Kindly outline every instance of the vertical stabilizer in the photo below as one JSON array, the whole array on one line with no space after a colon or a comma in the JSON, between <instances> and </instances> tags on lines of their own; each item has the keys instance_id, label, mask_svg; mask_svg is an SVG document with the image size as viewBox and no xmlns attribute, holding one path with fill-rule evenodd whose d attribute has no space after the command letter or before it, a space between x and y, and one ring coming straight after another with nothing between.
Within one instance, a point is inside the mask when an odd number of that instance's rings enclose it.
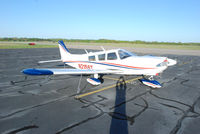
<instances>
[{"instance_id":1,"label":"vertical stabilizer","mask_svg":"<svg viewBox=\"0 0 200 134\"><path fill-rule=\"evenodd\" d=\"M63 60L67 58L67 56L68 58L70 54L68 48L67 48L62 40L60 40L59 42L58 40L60 53L61 57L61 60Z\"/></svg>"}]
</instances>

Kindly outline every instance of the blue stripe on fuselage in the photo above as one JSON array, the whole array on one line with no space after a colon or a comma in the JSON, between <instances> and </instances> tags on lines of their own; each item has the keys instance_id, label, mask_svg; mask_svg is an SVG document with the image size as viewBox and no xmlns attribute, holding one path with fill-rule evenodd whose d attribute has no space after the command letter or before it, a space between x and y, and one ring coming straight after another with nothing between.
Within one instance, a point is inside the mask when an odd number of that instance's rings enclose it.
<instances>
[{"instance_id":1,"label":"blue stripe on fuselage","mask_svg":"<svg viewBox=\"0 0 200 134\"><path fill-rule=\"evenodd\" d=\"M108 64L104 63L93 62L87 61L81 61L80 64L82 62L89 63L98 64L102 65L111 66L123 68L130 69L141 70L143 69L133 68L129 67L125 67L117 65ZM66 63L77 63L79 62L63 62Z\"/></svg>"}]
</instances>

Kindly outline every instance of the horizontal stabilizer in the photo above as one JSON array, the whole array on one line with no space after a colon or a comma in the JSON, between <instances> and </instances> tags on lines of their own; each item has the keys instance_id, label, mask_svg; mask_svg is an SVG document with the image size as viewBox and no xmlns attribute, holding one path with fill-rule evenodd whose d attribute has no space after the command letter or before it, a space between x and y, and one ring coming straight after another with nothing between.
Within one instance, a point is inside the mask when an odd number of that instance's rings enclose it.
<instances>
[{"instance_id":1,"label":"horizontal stabilizer","mask_svg":"<svg viewBox=\"0 0 200 134\"><path fill-rule=\"evenodd\" d=\"M55 62L59 62L63 60L59 59L57 60L52 60L42 61L37 62L39 63L48 63Z\"/></svg>"}]
</instances>

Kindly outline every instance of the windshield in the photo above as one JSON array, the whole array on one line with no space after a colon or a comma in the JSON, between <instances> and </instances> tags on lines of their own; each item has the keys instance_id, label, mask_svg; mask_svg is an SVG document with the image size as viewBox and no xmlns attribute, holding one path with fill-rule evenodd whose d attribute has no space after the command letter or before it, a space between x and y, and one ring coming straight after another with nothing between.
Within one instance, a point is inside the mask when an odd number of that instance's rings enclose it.
<instances>
[{"instance_id":1,"label":"windshield","mask_svg":"<svg viewBox=\"0 0 200 134\"><path fill-rule=\"evenodd\" d=\"M120 50L118 51L120 59L124 59L131 56L136 56L136 54L134 54L125 50Z\"/></svg>"}]
</instances>

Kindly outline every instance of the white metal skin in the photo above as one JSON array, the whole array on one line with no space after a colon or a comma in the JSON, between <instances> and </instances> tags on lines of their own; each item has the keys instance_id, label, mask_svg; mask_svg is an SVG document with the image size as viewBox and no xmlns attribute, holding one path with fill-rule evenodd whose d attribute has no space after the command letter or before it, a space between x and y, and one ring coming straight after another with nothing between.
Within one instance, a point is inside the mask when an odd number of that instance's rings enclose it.
<instances>
[{"instance_id":1,"label":"white metal skin","mask_svg":"<svg viewBox=\"0 0 200 134\"><path fill-rule=\"evenodd\" d=\"M24 74L33 75L49 75L72 74L81 74L81 77L79 81L77 94L78 93L80 92L80 86L82 75L83 74L93 74L95 78L88 78L87 81L93 85L97 85L101 84L100 78L101 80L101 76L105 74L109 74L132 75L138 75L147 76L150 78L149 81L142 80L142 83L148 86L150 86L154 88L160 88L161 84L152 80L153 76L158 75L158 74L163 72L169 66L175 65L177 62L174 60L166 57L148 56L149 55L143 56L138 56L125 50L121 49L105 50L97 52L93 52L88 53L86 50L86 54L71 54L65 45L63 41L59 41L59 47L61 58L62 59L57 60L41 61L37 63L44 63L61 61L70 66L74 67L74 69L64 68L54 68L32 69L26 69L22 71ZM100 77L99 76L100 73Z\"/></svg>"},{"instance_id":2,"label":"white metal skin","mask_svg":"<svg viewBox=\"0 0 200 134\"><path fill-rule=\"evenodd\" d=\"M112 74L134 75L142 75L153 76L163 72L169 66L175 65L177 61L168 58L166 57L146 56L142 56L132 55L126 58L120 58L119 51L123 51L127 52L126 50L120 49L106 50L98 52L82 54L81 55L77 54L72 54L65 50L65 48L59 44L59 46L61 57L62 62L71 66L79 70L81 69L86 70L84 69L91 70L102 70L106 70L105 74L106 73L110 72ZM117 57L113 60L108 60L108 54L110 53L115 53ZM98 56L102 54L105 54L105 60L99 60ZM89 61L89 56L95 56L95 60L93 61ZM90 74L94 74L96 73L92 73Z\"/></svg>"}]
</instances>

